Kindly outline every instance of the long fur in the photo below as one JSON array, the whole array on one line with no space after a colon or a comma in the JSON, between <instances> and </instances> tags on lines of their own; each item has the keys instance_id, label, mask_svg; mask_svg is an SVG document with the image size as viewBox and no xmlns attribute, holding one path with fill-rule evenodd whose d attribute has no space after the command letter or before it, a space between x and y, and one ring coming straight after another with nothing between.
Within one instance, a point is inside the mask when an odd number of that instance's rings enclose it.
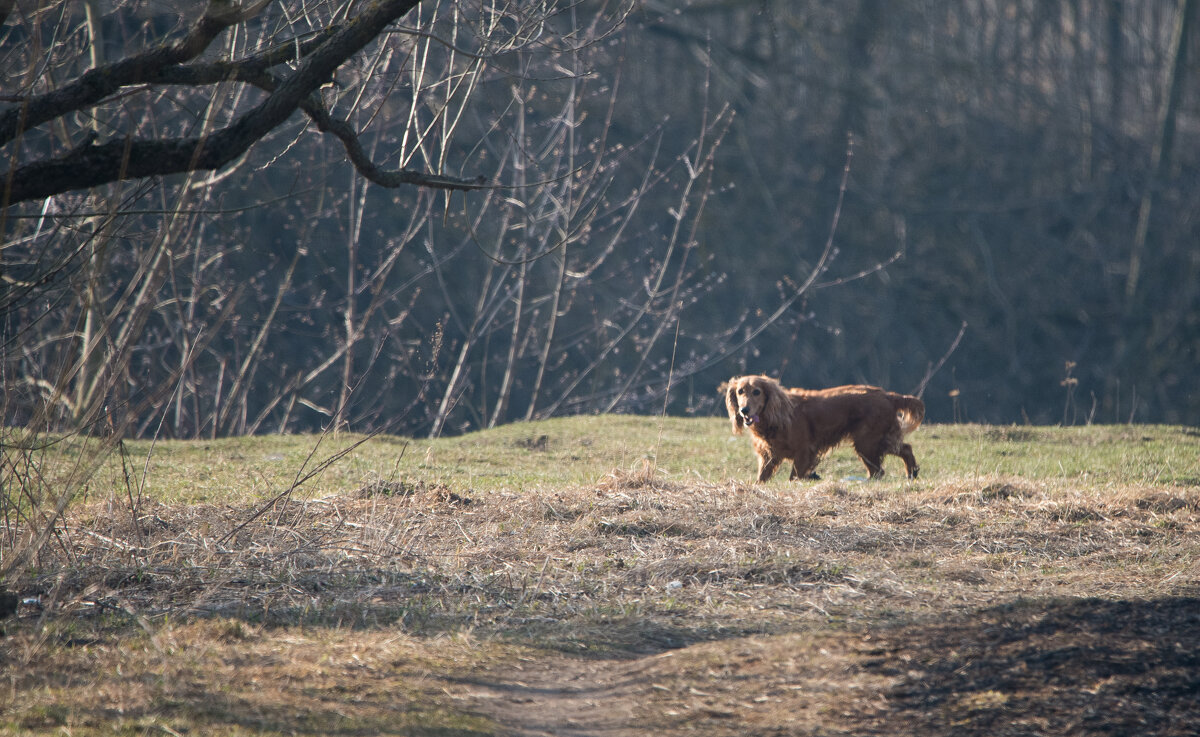
<instances>
[{"instance_id":1,"label":"long fur","mask_svg":"<svg viewBox=\"0 0 1200 737\"><path fill-rule=\"evenodd\" d=\"M820 390L785 388L774 379L760 375L733 377L718 388L724 395L733 433L741 435L748 428L759 463L758 482L768 481L783 461L792 460L792 479L814 477L817 464L828 451L845 440L849 440L873 479L884 475L882 462L885 455L896 455L904 461L908 478L916 478L920 470L910 446L903 437L915 430L923 420L926 408L918 397L886 391L874 386L852 385Z\"/></svg>"}]
</instances>

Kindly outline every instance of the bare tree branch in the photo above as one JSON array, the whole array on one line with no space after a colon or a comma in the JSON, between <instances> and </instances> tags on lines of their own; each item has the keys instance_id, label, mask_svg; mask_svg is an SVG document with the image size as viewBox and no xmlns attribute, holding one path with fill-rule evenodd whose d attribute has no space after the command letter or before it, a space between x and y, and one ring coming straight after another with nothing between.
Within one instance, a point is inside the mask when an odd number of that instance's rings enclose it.
<instances>
[{"instance_id":1,"label":"bare tree branch","mask_svg":"<svg viewBox=\"0 0 1200 737\"><path fill-rule=\"evenodd\" d=\"M206 11L184 37L173 42L161 44L153 49L112 64L90 70L73 82L53 91L25 100L23 104L0 115L0 145L6 144L27 131L71 112L95 105L124 87L147 82L149 78L165 67L186 62L201 54L222 31L244 19L240 14L229 12L228 3L212 2Z\"/></svg>"},{"instance_id":2,"label":"bare tree branch","mask_svg":"<svg viewBox=\"0 0 1200 737\"><path fill-rule=\"evenodd\" d=\"M300 45L284 44L242 61L186 68L180 65L198 56L223 30L245 18L243 6L214 1L182 39L87 73L61 89L30 99L0 116L0 144L9 142L30 128L98 103L128 85L151 83L212 83L231 80L265 82L267 68L303 55L295 71L278 83L262 102L229 125L208 135L157 140L122 138L98 144L92 136L60 157L19 165L0 176L5 188L0 201L4 206L113 182L197 171L216 170L233 161L299 109L303 109L325 130L340 138L356 168L371 181L386 187L414 185L451 189L474 189L484 184L481 179L464 180L409 170L387 171L370 162L349 125L331 118L312 94L331 79L335 71L393 23L418 5L421 0L387 0L373 4L342 27L332 26Z\"/></svg>"}]
</instances>

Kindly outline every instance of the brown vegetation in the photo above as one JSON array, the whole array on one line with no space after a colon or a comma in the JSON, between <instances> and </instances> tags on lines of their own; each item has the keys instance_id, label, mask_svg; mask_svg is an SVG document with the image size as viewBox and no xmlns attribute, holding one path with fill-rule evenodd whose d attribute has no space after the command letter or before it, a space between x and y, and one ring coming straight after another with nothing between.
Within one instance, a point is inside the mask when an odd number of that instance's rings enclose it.
<instances>
[{"instance_id":1,"label":"brown vegetation","mask_svg":"<svg viewBox=\"0 0 1200 737\"><path fill-rule=\"evenodd\" d=\"M1011 477L948 478L916 484L822 482L764 486L668 478L646 463L576 487L485 492L420 481L370 482L356 492L319 499L281 501L267 510L237 505L142 506L135 519L117 506L93 503L77 509L39 562L46 572L20 593L26 602L0 643L16 698L2 713L8 729L86 733L116 724L265 732L354 730L422 734L420 725L483 734L686 734L876 734L880 735L1113 734L1187 734L1197 719L1200 503L1196 486L1136 485L1097 489L1082 481L1033 481Z\"/></svg>"}]
</instances>

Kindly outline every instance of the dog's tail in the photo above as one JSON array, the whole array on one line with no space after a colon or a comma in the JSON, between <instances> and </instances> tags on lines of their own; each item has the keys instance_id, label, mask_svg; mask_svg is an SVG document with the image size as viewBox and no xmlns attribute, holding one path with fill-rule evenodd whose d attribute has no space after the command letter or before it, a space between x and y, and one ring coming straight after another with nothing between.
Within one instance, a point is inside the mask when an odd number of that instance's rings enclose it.
<instances>
[{"instance_id":1,"label":"dog's tail","mask_svg":"<svg viewBox=\"0 0 1200 737\"><path fill-rule=\"evenodd\" d=\"M925 411L925 405L920 399L914 396L888 392L888 397L895 409L900 420L902 434L909 434L918 428L924 419Z\"/></svg>"}]
</instances>

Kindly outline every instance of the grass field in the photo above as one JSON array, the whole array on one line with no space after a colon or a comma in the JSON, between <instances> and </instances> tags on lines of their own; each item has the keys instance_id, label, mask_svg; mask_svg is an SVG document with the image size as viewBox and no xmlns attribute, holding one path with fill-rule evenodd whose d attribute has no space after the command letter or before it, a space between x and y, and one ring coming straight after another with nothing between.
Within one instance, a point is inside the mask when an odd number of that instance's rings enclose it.
<instances>
[{"instance_id":1,"label":"grass field","mask_svg":"<svg viewBox=\"0 0 1200 737\"><path fill-rule=\"evenodd\" d=\"M927 425L911 437L923 478L908 482L894 458L883 481L863 482L864 469L847 448L822 462L823 481L750 484L755 463L746 438L732 438L725 420L611 416L556 419L441 440L298 436L126 444L94 472L30 572L5 584L23 603L3 625L1 734L814 735L1186 735L1200 720L1200 431L1182 427L1104 426L1065 428ZM37 478L48 488L68 483L81 451L63 444L32 456ZM22 534L12 480L5 484L5 550Z\"/></svg>"}]
</instances>

